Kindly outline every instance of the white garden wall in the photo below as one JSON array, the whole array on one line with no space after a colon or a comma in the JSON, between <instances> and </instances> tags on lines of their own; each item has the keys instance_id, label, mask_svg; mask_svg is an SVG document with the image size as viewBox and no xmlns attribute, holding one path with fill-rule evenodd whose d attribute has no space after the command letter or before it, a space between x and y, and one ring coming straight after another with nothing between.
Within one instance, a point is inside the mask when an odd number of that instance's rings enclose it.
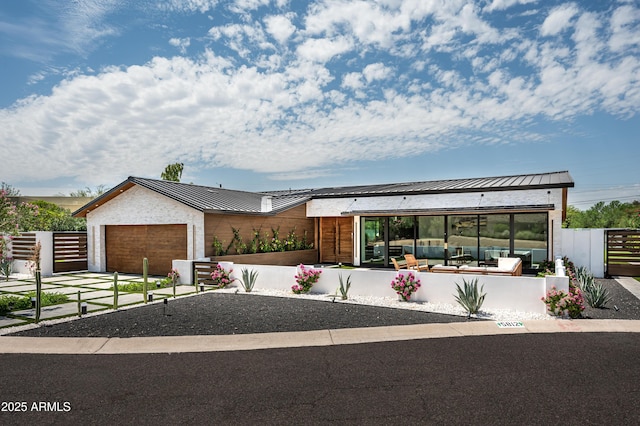
<instances>
[{"instance_id":1,"label":"white garden wall","mask_svg":"<svg viewBox=\"0 0 640 426\"><path fill-rule=\"evenodd\" d=\"M600 278L604 277L605 269L605 241L606 229L561 229L561 235L562 247L559 255L568 257L574 263L576 267L586 267L596 277Z\"/></svg>"},{"instance_id":2,"label":"white garden wall","mask_svg":"<svg viewBox=\"0 0 640 426\"><path fill-rule=\"evenodd\" d=\"M38 231L36 232L32 232L35 236L36 243L40 242L41 246L40 259L41 276L45 277L53 275L53 262L54 258L53 253L53 232L45 231ZM13 263L12 272L16 274L26 274L30 275L33 272L30 268L29 261L21 260L14 260Z\"/></svg>"},{"instance_id":3,"label":"white garden wall","mask_svg":"<svg viewBox=\"0 0 640 426\"><path fill-rule=\"evenodd\" d=\"M492 310L507 310L545 314L547 306L540 300L552 286L568 292L568 278L551 276L545 278L458 274L451 274L422 272L417 274L422 286L412 300L420 302L455 304L456 284L463 285L463 279L469 281L477 277L479 285L484 285L484 291L487 295L483 307ZM396 275L396 271L360 269L347 270L334 268L322 268L322 273L318 282L311 291L317 293L334 294L339 287L339 276L342 275L344 280L350 275L352 283L349 294L355 296L396 297L390 285ZM234 264L232 277L240 279L242 268L257 270L259 274L254 288L276 289L289 291L295 283L296 267Z\"/></svg>"}]
</instances>

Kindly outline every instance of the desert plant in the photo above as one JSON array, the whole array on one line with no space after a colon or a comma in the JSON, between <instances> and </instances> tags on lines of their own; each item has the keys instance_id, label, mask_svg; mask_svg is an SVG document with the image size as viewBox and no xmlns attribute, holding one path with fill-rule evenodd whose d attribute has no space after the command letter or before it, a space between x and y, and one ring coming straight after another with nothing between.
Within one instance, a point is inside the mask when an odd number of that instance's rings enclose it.
<instances>
[{"instance_id":1,"label":"desert plant","mask_svg":"<svg viewBox=\"0 0 640 426\"><path fill-rule=\"evenodd\" d=\"M405 275L401 273L398 274L391 283L391 286L396 293L400 296L402 301L409 301L413 293L417 291L421 286L420 280L411 272L407 272L409 273Z\"/></svg>"},{"instance_id":2,"label":"desert plant","mask_svg":"<svg viewBox=\"0 0 640 426\"><path fill-rule=\"evenodd\" d=\"M302 263L297 268L301 271L295 275L296 284L292 286L292 291L296 294L306 293L310 291L311 287L319 280L320 274L323 272L320 270L310 269L306 268Z\"/></svg>"},{"instance_id":3,"label":"desert plant","mask_svg":"<svg viewBox=\"0 0 640 426\"><path fill-rule=\"evenodd\" d=\"M178 279L180 275L177 269L173 268L172 268L170 272L168 273L167 278L171 280L171 283L173 291L173 296L175 299L176 295L176 286Z\"/></svg>"},{"instance_id":4,"label":"desert plant","mask_svg":"<svg viewBox=\"0 0 640 426\"><path fill-rule=\"evenodd\" d=\"M339 279L340 285L339 289L341 296L342 300L347 300L348 298L348 292L350 288L351 284L351 275L349 275L344 283L343 278L342 274L339 274Z\"/></svg>"},{"instance_id":5,"label":"desert plant","mask_svg":"<svg viewBox=\"0 0 640 426\"><path fill-rule=\"evenodd\" d=\"M42 287L41 272L38 268L35 273L36 289L36 296L35 294L36 302L35 321L37 324L40 320L42 304Z\"/></svg>"},{"instance_id":6,"label":"desert plant","mask_svg":"<svg viewBox=\"0 0 640 426\"><path fill-rule=\"evenodd\" d=\"M113 294L114 298L113 305L113 309L116 310L118 309L118 299L119 295L118 282L118 272L114 272L113 281Z\"/></svg>"},{"instance_id":7,"label":"desert plant","mask_svg":"<svg viewBox=\"0 0 640 426\"><path fill-rule=\"evenodd\" d=\"M476 277L468 283L463 277L463 289L457 282L456 285L458 296L454 295L456 300L467 312L469 317L473 314L477 314L480 310L487 293L479 294L483 292L484 284L478 291L478 280Z\"/></svg>"},{"instance_id":8,"label":"desert plant","mask_svg":"<svg viewBox=\"0 0 640 426\"><path fill-rule=\"evenodd\" d=\"M611 299L608 289L601 283L596 283L595 277L593 275L586 267L578 267L575 271L575 280L576 284L582 291L584 298L588 305L594 308L604 308Z\"/></svg>"},{"instance_id":9,"label":"desert plant","mask_svg":"<svg viewBox=\"0 0 640 426\"><path fill-rule=\"evenodd\" d=\"M584 289L583 292L585 301L593 308L605 308L607 303L611 301L611 297L607 288L601 283L594 283L587 288L589 289Z\"/></svg>"},{"instance_id":10,"label":"desert plant","mask_svg":"<svg viewBox=\"0 0 640 426\"><path fill-rule=\"evenodd\" d=\"M143 286L142 288L144 303L148 303L148 294L147 290L148 278L148 258L145 257L143 260Z\"/></svg>"},{"instance_id":11,"label":"desert plant","mask_svg":"<svg viewBox=\"0 0 640 426\"><path fill-rule=\"evenodd\" d=\"M258 271L254 270L242 269L241 274L242 274L242 278L241 282L245 292L251 292L255 284L258 275Z\"/></svg>"}]
</instances>

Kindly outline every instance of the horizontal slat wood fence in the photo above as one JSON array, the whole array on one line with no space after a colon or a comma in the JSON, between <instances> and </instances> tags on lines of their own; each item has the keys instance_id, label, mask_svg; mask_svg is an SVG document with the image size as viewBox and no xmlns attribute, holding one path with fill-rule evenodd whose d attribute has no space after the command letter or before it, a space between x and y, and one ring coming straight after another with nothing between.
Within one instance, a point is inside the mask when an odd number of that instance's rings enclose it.
<instances>
[{"instance_id":1,"label":"horizontal slat wood fence","mask_svg":"<svg viewBox=\"0 0 640 426\"><path fill-rule=\"evenodd\" d=\"M61 232L59 233L53 233L54 272L65 272L86 270L88 266L87 257L87 236L86 232Z\"/></svg>"},{"instance_id":2,"label":"horizontal slat wood fence","mask_svg":"<svg viewBox=\"0 0 640 426\"><path fill-rule=\"evenodd\" d=\"M36 233L21 233L23 234L14 237L12 241L12 253L14 260L27 261L31 259L33 255L33 250L32 250L36 243Z\"/></svg>"},{"instance_id":3,"label":"horizontal slat wood fence","mask_svg":"<svg viewBox=\"0 0 640 426\"><path fill-rule=\"evenodd\" d=\"M640 230L607 230L607 252L606 256L607 276L625 276L640 277Z\"/></svg>"}]
</instances>

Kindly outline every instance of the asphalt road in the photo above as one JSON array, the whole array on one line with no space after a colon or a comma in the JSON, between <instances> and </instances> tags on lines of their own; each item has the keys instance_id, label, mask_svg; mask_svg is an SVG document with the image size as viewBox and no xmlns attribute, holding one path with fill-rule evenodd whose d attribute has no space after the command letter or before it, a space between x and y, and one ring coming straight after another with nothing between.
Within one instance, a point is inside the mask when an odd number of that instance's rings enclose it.
<instances>
[{"instance_id":1,"label":"asphalt road","mask_svg":"<svg viewBox=\"0 0 640 426\"><path fill-rule=\"evenodd\" d=\"M44 424L333 424L439 424L489 425L606 424L629 425L640 423L640 333L559 333L446 338L353 345L231 352L117 355L52 355L0 354L1 398L0 425ZM26 406L26 412L6 410Z\"/></svg>"}]
</instances>

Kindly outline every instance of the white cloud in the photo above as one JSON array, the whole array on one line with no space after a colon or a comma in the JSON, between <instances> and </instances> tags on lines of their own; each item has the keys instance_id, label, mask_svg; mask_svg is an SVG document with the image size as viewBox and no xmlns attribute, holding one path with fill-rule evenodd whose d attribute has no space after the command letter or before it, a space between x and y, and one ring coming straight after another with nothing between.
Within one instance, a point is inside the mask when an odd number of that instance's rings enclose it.
<instances>
[{"instance_id":1,"label":"white cloud","mask_svg":"<svg viewBox=\"0 0 640 426\"><path fill-rule=\"evenodd\" d=\"M617 52L621 52L627 49L633 49L637 52L640 51L640 9L629 5L623 5L615 10L612 15L611 20L612 35L609 41L610 47Z\"/></svg>"},{"instance_id":2,"label":"white cloud","mask_svg":"<svg viewBox=\"0 0 640 426\"><path fill-rule=\"evenodd\" d=\"M108 16L122 7L122 0L87 0L80 2L60 2L53 0L43 0L34 8L33 13L26 17L18 17L9 22L0 22L0 35L6 34L6 41L0 49L0 53L12 56L24 58L38 62L48 62L58 55L68 53L84 56L98 47L103 39L117 35L119 30L105 21Z\"/></svg>"},{"instance_id":3,"label":"white cloud","mask_svg":"<svg viewBox=\"0 0 640 426\"><path fill-rule=\"evenodd\" d=\"M227 22L208 31L209 48L196 57L157 57L145 64L105 68L88 76L76 69L48 94L23 98L9 108L0 109L3 154L8 158L28 158L38 166L38 179L51 179L61 175L82 177L89 186L108 182L115 176L141 175L156 176L168 162L183 161L205 168L228 167L267 173L276 178L327 176L332 170L356 161L390 158L440 149L448 144L499 143L514 140L538 140L544 137L526 128L532 121L553 122L601 112L628 117L640 110L640 68L637 9L627 5L599 12L584 12L572 4L553 9L546 18L535 15L530 26L549 36L566 31L568 36L538 39L535 34L500 26L467 0L362 2L330 0L320 2L299 15L269 9L267 18L249 13L263 2L235 3L243 9L241 18L231 14ZM33 179L33 171L19 162L5 162L3 172L15 178ZM185 53L198 35L172 39L168 42ZM217 2L191 1L180 4L197 9L217 6ZM491 2L496 11L515 2Z\"/></svg>"},{"instance_id":4,"label":"white cloud","mask_svg":"<svg viewBox=\"0 0 640 426\"><path fill-rule=\"evenodd\" d=\"M266 31L270 34L277 40L279 44L285 44L287 41L296 30L295 26L291 22L289 17L280 15L271 15L266 17L265 16Z\"/></svg>"},{"instance_id":5,"label":"white cloud","mask_svg":"<svg viewBox=\"0 0 640 426\"><path fill-rule=\"evenodd\" d=\"M486 10L490 12L493 11L498 11L507 9L512 7L516 5L524 5L537 2L537 0L493 0L490 5L486 6Z\"/></svg>"},{"instance_id":6,"label":"white cloud","mask_svg":"<svg viewBox=\"0 0 640 426\"><path fill-rule=\"evenodd\" d=\"M172 38L169 40L169 44L173 46L178 48L182 54L186 53L187 47L191 46L190 45L190 38L188 37L186 38Z\"/></svg>"},{"instance_id":7,"label":"white cloud","mask_svg":"<svg viewBox=\"0 0 640 426\"><path fill-rule=\"evenodd\" d=\"M572 3L559 6L551 10L551 11L541 26L540 33L543 36L551 36L559 34L569 26L571 20L579 11L576 5Z\"/></svg>"},{"instance_id":8,"label":"white cloud","mask_svg":"<svg viewBox=\"0 0 640 426\"><path fill-rule=\"evenodd\" d=\"M186 11L193 12L198 11L202 13L206 13L210 10L215 9L219 2L219 0L166 0L168 1L158 3L158 7L161 9L165 9L171 11Z\"/></svg>"},{"instance_id":9,"label":"white cloud","mask_svg":"<svg viewBox=\"0 0 640 426\"><path fill-rule=\"evenodd\" d=\"M301 59L324 63L329 61L334 57L348 51L352 48L352 41L345 37L337 37L334 39L330 39L322 38L318 39L314 38L308 39L298 46L297 52Z\"/></svg>"},{"instance_id":10,"label":"white cloud","mask_svg":"<svg viewBox=\"0 0 640 426\"><path fill-rule=\"evenodd\" d=\"M371 64L366 66L363 71L363 75L369 84L370 83L376 80L383 80L389 77L392 73L392 69L388 67L381 63Z\"/></svg>"}]
</instances>

